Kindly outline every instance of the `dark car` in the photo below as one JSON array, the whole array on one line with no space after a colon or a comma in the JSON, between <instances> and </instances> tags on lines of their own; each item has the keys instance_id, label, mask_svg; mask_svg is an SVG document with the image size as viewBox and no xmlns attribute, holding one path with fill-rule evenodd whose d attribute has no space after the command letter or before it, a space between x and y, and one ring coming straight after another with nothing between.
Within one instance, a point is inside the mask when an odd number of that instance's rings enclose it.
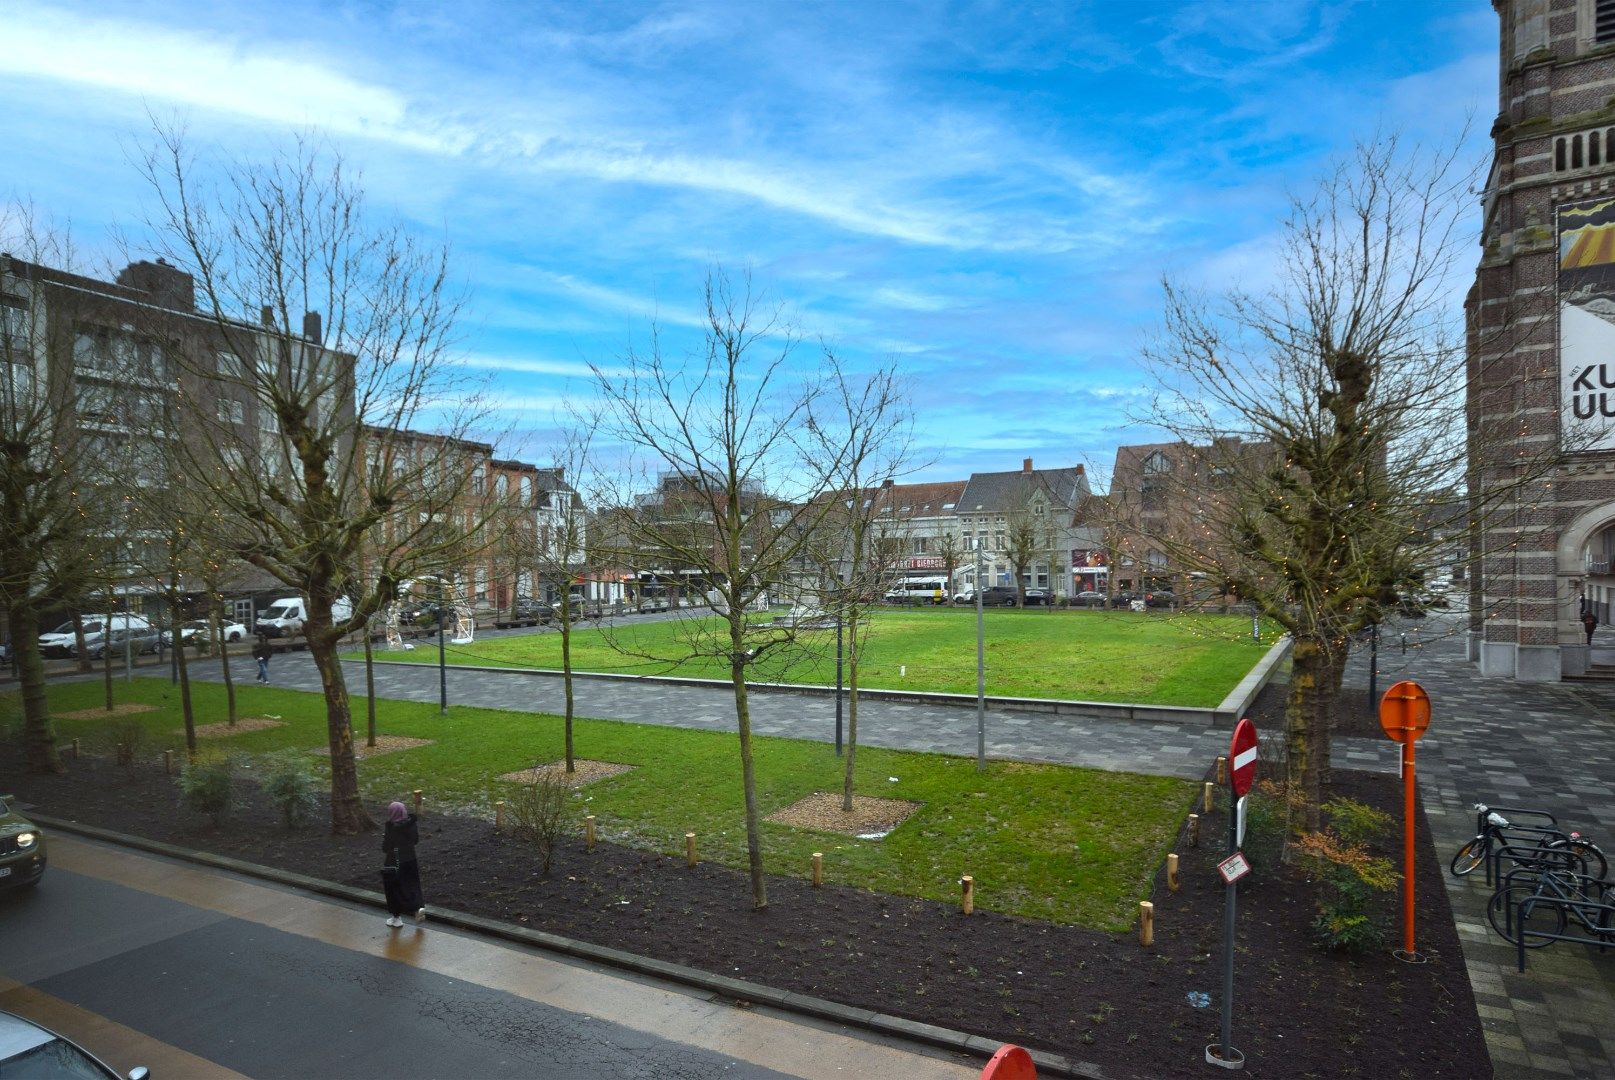
<instances>
[{"instance_id":1,"label":"dark car","mask_svg":"<svg viewBox=\"0 0 1615 1080\"><path fill-rule=\"evenodd\" d=\"M555 614L548 606L530 598L517 598L510 609L500 612L495 620L495 627L500 628L519 626L533 626L545 624L553 620Z\"/></svg>"},{"instance_id":2,"label":"dark car","mask_svg":"<svg viewBox=\"0 0 1615 1080\"><path fill-rule=\"evenodd\" d=\"M1075 594L1071 599L1071 606L1080 607L1106 607L1107 597L1105 593L1093 590L1085 590Z\"/></svg>"},{"instance_id":3,"label":"dark car","mask_svg":"<svg viewBox=\"0 0 1615 1080\"><path fill-rule=\"evenodd\" d=\"M1018 600L1017 590L1010 586L990 586L982 591L981 602L984 607L1000 606L1007 607L1012 607L1016 605Z\"/></svg>"},{"instance_id":4,"label":"dark car","mask_svg":"<svg viewBox=\"0 0 1615 1080\"><path fill-rule=\"evenodd\" d=\"M1045 606L1051 603L1052 598L1049 592L1043 589L1027 588L1024 594L1024 606Z\"/></svg>"},{"instance_id":5,"label":"dark car","mask_svg":"<svg viewBox=\"0 0 1615 1080\"><path fill-rule=\"evenodd\" d=\"M1118 609L1128 609L1134 601L1141 599L1140 594L1130 591L1119 591L1112 597L1110 602L1112 607Z\"/></svg>"},{"instance_id":6,"label":"dark car","mask_svg":"<svg viewBox=\"0 0 1615 1080\"><path fill-rule=\"evenodd\" d=\"M45 841L42 831L17 811L12 796L0 796L0 841L0 887L19 886L32 886L40 880L46 867Z\"/></svg>"},{"instance_id":7,"label":"dark car","mask_svg":"<svg viewBox=\"0 0 1615 1080\"><path fill-rule=\"evenodd\" d=\"M0 1080L121 1080L126 1079L78 1045L49 1029L9 1012L0 1011ZM146 1080L150 1072L144 1067L136 1067L127 1074L127 1080Z\"/></svg>"},{"instance_id":8,"label":"dark car","mask_svg":"<svg viewBox=\"0 0 1615 1080\"><path fill-rule=\"evenodd\" d=\"M1145 602L1147 607L1156 608L1170 608L1175 606L1177 602L1176 594L1169 590L1151 590L1144 595Z\"/></svg>"}]
</instances>

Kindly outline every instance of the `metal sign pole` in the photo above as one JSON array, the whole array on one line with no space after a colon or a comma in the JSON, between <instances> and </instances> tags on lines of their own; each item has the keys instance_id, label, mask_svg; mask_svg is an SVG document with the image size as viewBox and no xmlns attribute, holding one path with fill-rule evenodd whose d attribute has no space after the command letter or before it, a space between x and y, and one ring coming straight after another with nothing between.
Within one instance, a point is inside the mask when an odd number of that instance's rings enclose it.
<instances>
[{"instance_id":1,"label":"metal sign pole","mask_svg":"<svg viewBox=\"0 0 1615 1080\"><path fill-rule=\"evenodd\" d=\"M979 537L976 552L976 571L975 594L977 644L977 716L978 732L977 765L978 771L985 771L985 669L984 660L983 567Z\"/></svg>"},{"instance_id":2,"label":"metal sign pole","mask_svg":"<svg viewBox=\"0 0 1615 1080\"><path fill-rule=\"evenodd\" d=\"M1231 1047L1232 1006L1234 990L1234 967L1237 891L1237 878L1225 887L1225 923L1224 930L1225 942L1220 1049L1223 1067L1238 1068L1234 1062L1239 1052ZM1230 855L1238 850L1237 817L1232 801L1233 792L1230 786L1231 804L1229 810L1228 850ZM1243 1060L1241 1056L1238 1061L1242 1066Z\"/></svg>"}]
</instances>

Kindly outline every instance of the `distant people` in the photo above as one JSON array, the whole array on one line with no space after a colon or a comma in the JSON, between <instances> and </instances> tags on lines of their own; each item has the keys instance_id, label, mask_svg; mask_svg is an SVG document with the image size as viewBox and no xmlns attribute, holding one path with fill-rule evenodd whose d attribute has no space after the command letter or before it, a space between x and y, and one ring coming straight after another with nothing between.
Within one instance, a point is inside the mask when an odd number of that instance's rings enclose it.
<instances>
[{"instance_id":1,"label":"distant people","mask_svg":"<svg viewBox=\"0 0 1615 1080\"><path fill-rule=\"evenodd\" d=\"M383 841L383 885L389 916L386 924L394 928L403 926L402 914L411 911L417 924L423 922L426 916L416 851L418 840L417 818L402 802L394 801L389 806Z\"/></svg>"},{"instance_id":2,"label":"distant people","mask_svg":"<svg viewBox=\"0 0 1615 1080\"><path fill-rule=\"evenodd\" d=\"M1599 624L1599 621L1594 611L1590 609L1583 612L1581 619L1582 625L1587 638L1587 646L1591 646L1594 633Z\"/></svg>"},{"instance_id":3,"label":"distant people","mask_svg":"<svg viewBox=\"0 0 1615 1080\"><path fill-rule=\"evenodd\" d=\"M258 664L257 682L264 685L269 684L269 666L270 660L274 654L274 649L270 644L267 635L260 634L252 654Z\"/></svg>"}]
</instances>

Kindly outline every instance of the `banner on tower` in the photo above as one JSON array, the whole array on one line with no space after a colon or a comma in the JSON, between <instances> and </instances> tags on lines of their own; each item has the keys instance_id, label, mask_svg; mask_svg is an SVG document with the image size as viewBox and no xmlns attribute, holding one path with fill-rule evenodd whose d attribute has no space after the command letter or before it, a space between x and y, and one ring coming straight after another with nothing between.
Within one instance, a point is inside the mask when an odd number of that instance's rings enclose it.
<instances>
[{"instance_id":1,"label":"banner on tower","mask_svg":"<svg viewBox=\"0 0 1615 1080\"><path fill-rule=\"evenodd\" d=\"M1573 450L1615 450L1615 197L1562 206L1557 209L1559 334L1559 352L1563 446Z\"/></svg>"}]
</instances>

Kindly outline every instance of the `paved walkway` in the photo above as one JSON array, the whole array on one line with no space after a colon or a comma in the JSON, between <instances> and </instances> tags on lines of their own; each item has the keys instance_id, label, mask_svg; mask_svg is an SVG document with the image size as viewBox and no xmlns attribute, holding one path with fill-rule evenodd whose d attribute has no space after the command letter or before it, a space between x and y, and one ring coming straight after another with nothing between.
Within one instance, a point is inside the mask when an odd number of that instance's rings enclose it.
<instances>
[{"instance_id":1,"label":"paved walkway","mask_svg":"<svg viewBox=\"0 0 1615 1080\"><path fill-rule=\"evenodd\" d=\"M1474 834L1474 802L1547 809L1565 826L1593 837L1607 853L1615 852L1615 686L1580 684L1520 684L1481 677L1465 659L1461 617L1439 616L1409 626L1405 655L1395 635L1382 636L1378 689L1404 678L1416 679L1431 695L1434 719L1417 752L1421 796L1440 857L1445 861ZM1470 976L1498 1077L1615 1077L1615 954L1562 942L1529 952L1525 974L1516 973L1516 951L1490 929L1485 908L1491 893L1479 871L1464 879L1445 874ZM1367 687L1367 656L1354 656L1347 669L1347 683Z\"/></svg>"},{"instance_id":2,"label":"paved walkway","mask_svg":"<svg viewBox=\"0 0 1615 1080\"><path fill-rule=\"evenodd\" d=\"M985 749L991 758L1049 762L1199 779L1215 756L1226 752L1229 731L1178 723L1108 720L989 708ZM727 732L735 730L733 697L728 688L642 683L627 680L579 678L575 680L575 715ZM894 702L865 698L859 704L860 745L974 756L977 743L977 722L974 708ZM564 709L564 688L560 676L536 673L472 670L448 667L449 704L557 713ZM834 698L753 690L749 700L756 734L834 741ZM384 663L375 665L376 693L381 698L426 701L439 700L438 669L425 665ZM1338 739L1336 752L1349 767L1395 771L1395 759L1389 744L1381 740ZM290 653L272 661L274 685L319 692L317 672L305 653ZM346 667L350 691L363 695L363 662L349 662ZM217 665L192 663L192 677L218 680Z\"/></svg>"}]
</instances>

